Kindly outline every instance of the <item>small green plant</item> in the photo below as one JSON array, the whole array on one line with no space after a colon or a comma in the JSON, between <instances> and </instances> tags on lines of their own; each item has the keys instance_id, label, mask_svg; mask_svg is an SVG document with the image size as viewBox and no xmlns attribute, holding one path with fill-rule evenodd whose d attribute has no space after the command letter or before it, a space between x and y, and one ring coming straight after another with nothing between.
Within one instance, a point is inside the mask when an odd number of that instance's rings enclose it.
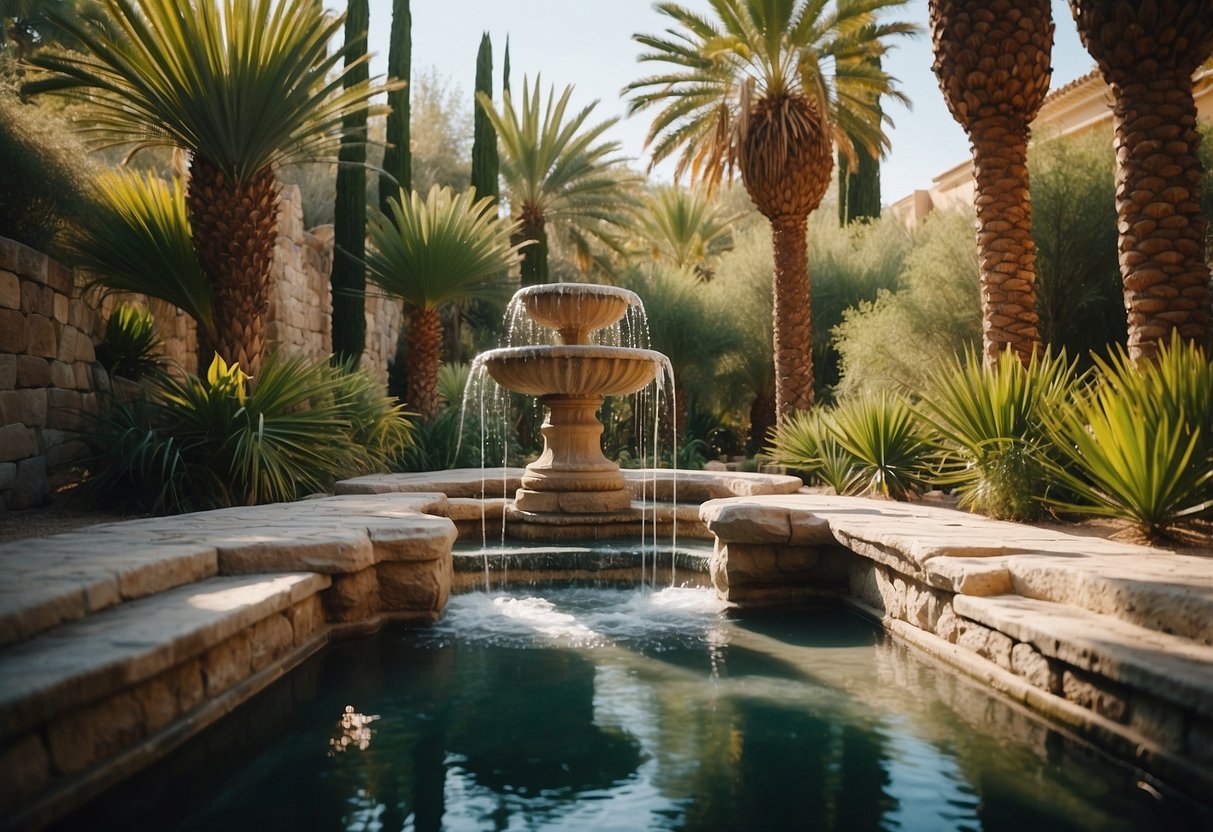
<instances>
[{"instance_id":1,"label":"small green plant","mask_svg":"<svg viewBox=\"0 0 1213 832\"><path fill-rule=\"evenodd\" d=\"M1037 354L1026 368L1010 348L999 357L996 367L985 367L973 349L967 350L965 358L930 374L917 413L934 431L933 439L939 453L939 464L932 477L934 484L956 487L962 507L1000 519L1027 520L1036 517L1047 480L1042 458L1051 446L1041 416L1065 404L1074 387L1072 368L1063 356Z\"/></svg>"},{"instance_id":2,"label":"small green plant","mask_svg":"<svg viewBox=\"0 0 1213 832\"><path fill-rule=\"evenodd\" d=\"M177 377L160 371L151 376L143 397L127 402L114 400L93 422L90 433L96 451L88 466L92 475L85 486L95 499L124 499L156 514L296 499L327 488L336 479L384 468L387 456L410 444L411 428L398 404L373 390L374 382L323 361L313 363L301 357L269 357L255 380L216 356L205 377Z\"/></svg>"},{"instance_id":3,"label":"small green plant","mask_svg":"<svg viewBox=\"0 0 1213 832\"><path fill-rule=\"evenodd\" d=\"M840 401L832 411L828 426L841 448L857 459L856 470L857 482L861 491L881 494L892 499L904 500L922 483L923 467L929 447L909 405L897 395L882 392L877 394L860 395Z\"/></svg>"},{"instance_id":4,"label":"small green plant","mask_svg":"<svg viewBox=\"0 0 1213 832\"><path fill-rule=\"evenodd\" d=\"M796 411L772 430L768 438L768 449L764 454L774 462L799 470L807 476L830 486L839 494L855 493L860 487L859 460L842 446L829 426L830 414L828 410Z\"/></svg>"},{"instance_id":5,"label":"small green plant","mask_svg":"<svg viewBox=\"0 0 1213 832\"><path fill-rule=\"evenodd\" d=\"M107 321L104 337L95 350L97 359L111 376L118 376L137 381L155 371L161 364L162 343L155 331L153 315L143 307L133 304L119 304L112 311Z\"/></svg>"},{"instance_id":6,"label":"small green plant","mask_svg":"<svg viewBox=\"0 0 1213 832\"><path fill-rule=\"evenodd\" d=\"M1159 350L1157 364L1136 365L1121 351L1106 362L1097 358L1098 380L1091 390L1057 412L1045 413L1045 421L1058 451L1076 470L1053 464L1049 472L1075 495L1075 502L1050 501L1064 509L1082 513L1123 518L1132 521L1140 533L1151 539L1161 537L1177 522L1213 508L1213 445L1208 437L1212 420L1209 404L1213 399L1213 365L1200 348L1175 338Z\"/></svg>"}]
</instances>

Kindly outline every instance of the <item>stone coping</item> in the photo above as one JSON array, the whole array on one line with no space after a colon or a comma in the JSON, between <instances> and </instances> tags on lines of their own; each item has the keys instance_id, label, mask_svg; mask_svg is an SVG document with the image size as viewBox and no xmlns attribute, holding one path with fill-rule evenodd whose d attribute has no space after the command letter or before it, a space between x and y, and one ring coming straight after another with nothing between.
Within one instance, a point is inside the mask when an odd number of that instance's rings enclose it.
<instances>
[{"instance_id":1,"label":"stone coping","mask_svg":"<svg viewBox=\"0 0 1213 832\"><path fill-rule=\"evenodd\" d=\"M800 545L838 544L931 586L963 595L989 596L1010 594L1068 605L1116 618L1138 627L1187 638L1213 647L1213 559L996 520L953 509L854 497L800 494L711 501L701 506L700 517L722 543L737 542Z\"/></svg>"},{"instance_id":2,"label":"stone coping","mask_svg":"<svg viewBox=\"0 0 1213 832\"><path fill-rule=\"evenodd\" d=\"M736 472L723 472L642 468L621 470L633 499L646 498L672 502L676 492L679 502L700 503L711 499L762 495L795 494L804 484L794 476ZM336 494L368 494L398 492L441 492L452 498L477 497L512 497L521 484L524 468L470 468L431 472L368 475L338 482L335 487Z\"/></svg>"}]
</instances>

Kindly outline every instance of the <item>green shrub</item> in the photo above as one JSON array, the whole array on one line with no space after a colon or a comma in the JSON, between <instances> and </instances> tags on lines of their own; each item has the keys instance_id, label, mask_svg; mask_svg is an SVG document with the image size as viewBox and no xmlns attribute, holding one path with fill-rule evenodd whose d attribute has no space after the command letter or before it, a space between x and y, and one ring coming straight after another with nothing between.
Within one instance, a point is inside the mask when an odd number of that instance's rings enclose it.
<instances>
[{"instance_id":1,"label":"green shrub","mask_svg":"<svg viewBox=\"0 0 1213 832\"><path fill-rule=\"evenodd\" d=\"M118 376L136 381L155 371L162 363L162 344L156 333L153 315L143 307L133 304L118 304L112 311L107 321L104 337L96 347L96 358L111 376Z\"/></svg>"},{"instance_id":2,"label":"green shrub","mask_svg":"<svg viewBox=\"0 0 1213 832\"><path fill-rule=\"evenodd\" d=\"M1047 481L1042 459L1050 447L1042 416L1064 405L1074 388L1072 369L1063 357L1054 357L1047 353L1036 355L1026 369L1010 348L1000 356L996 367L988 369L971 349L965 359L931 374L916 412L935 430L934 440L940 451L940 467L931 477L935 484L956 487L962 507L1000 519L1025 520L1036 516Z\"/></svg>"},{"instance_id":3,"label":"green shrub","mask_svg":"<svg viewBox=\"0 0 1213 832\"><path fill-rule=\"evenodd\" d=\"M67 120L54 107L21 103L13 93L0 88L0 158L3 162L3 173L0 177L0 234L43 252L58 253L58 246L79 218L90 214L89 180L94 170L83 145L76 139Z\"/></svg>"},{"instance_id":4,"label":"green shrub","mask_svg":"<svg viewBox=\"0 0 1213 832\"><path fill-rule=\"evenodd\" d=\"M130 401L112 400L100 416L92 418L90 437L95 449L86 488L94 500L122 499L154 514L290 500L328 488L334 480L384 468L387 455L407 445L412 431L400 406L376 391L374 381L323 362L270 356L255 380L216 357L205 378L155 373L142 396Z\"/></svg>"},{"instance_id":5,"label":"green shrub","mask_svg":"<svg viewBox=\"0 0 1213 832\"><path fill-rule=\"evenodd\" d=\"M844 312L843 321L834 331L841 367L841 377L836 392L840 397L857 393L897 389L920 390L931 372L982 340L979 287L972 213L953 212L931 214L914 233L910 250L896 291L882 291L876 299Z\"/></svg>"},{"instance_id":6,"label":"green shrub","mask_svg":"<svg viewBox=\"0 0 1213 832\"><path fill-rule=\"evenodd\" d=\"M849 494L861 489L858 459L843 447L830 427L830 415L828 409L794 412L771 431L765 456L775 462L798 470L811 481L818 481L830 486L838 494Z\"/></svg>"},{"instance_id":7,"label":"green shrub","mask_svg":"<svg viewBox=\"0 0 1213 832\"><path fill-rule=\"evenodd\" d=\"M1045 413L1045 421L1058 451L1077 471L1058 465L1049 466L1051 475L1076 495L1075 501L1050 500L1056 505L1076 512L1129 519L1148 539L1162 536L1177 522L1213 508L1213 416L1209 410L1213 395L1213 364L1201 349L1176 337L1160 351L1157 364L1134 365L1121 350L1108 361L1097 360L1098 378L1090 391L1059 411Z\"/></svg>"},{"instance_id":8,"label":"green shrub","mask_svg":"<svg viewBox=\"0 0 1213 832\"><path fill-rule=\"evenodd\" d=\"M856 396L838 402L826 423L842 449L856 459L856 483L859 490L901 500L906 499L923 481L923 468L929 447L909 405L896 394L882 393Z\"/></svg>"}]
</instances>

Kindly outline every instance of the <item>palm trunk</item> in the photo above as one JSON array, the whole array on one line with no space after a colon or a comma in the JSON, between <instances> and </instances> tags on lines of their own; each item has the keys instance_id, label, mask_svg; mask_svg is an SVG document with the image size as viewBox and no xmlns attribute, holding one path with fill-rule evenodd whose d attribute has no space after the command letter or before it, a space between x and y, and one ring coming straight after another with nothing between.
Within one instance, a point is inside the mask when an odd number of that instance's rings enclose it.
<instances>
[{"instance_id":1,"label":"palm trunk","mask_svg":"<svg viewBox=\"0 0 1213 832\"><path fill-rule=\"evenodd\" d=\"M775 270L773 282L773 344L776 378L777 417L781 420L796 410L808 410L814 400L812 354L812 322L806 239L807 216L771 218Z\"/></svg>"},{"instance_id":2,"label":"palm trunk","mask_svg":"<svg viewBox=\"0 0 1213 832\"><path fill-rule=\"evenodd\" d=\"M1181 337L1208 346L1211 342L1210 272L1204 261L1203 240L1206 222L1200 208L1203 171L1197 153L1196 111L1190 76L1178 71L1172 77L1145 82L1132 80L1114 87L1115 146L1117 150L1116 203L1118 216L1120 265L1128 317L1130 355L1136 359L1154 359L1159 342L1176 329Z\"/></svg>"},{"instance_id":3,"label":"palm trunk","mask_svg":"<svg viewBox=\"0 0 1213 832\"><path fill-rule=\"evenodd\" d=\"M420 416L423 420L428 419L436 413L438 405L437 392L437 378L441 360L442 336L441 317L436 309L425 307L412 307L410 311L406 360L408 369L407 402Z\"/></svg>"},{"instance_id":4,"label":"palm trunk","mask_svg":"<svg viewBox=\"0 0 1213 832\"><path fill-rule=\"evenodd\" d=\"M521 250L521 286L527 286L548 283L548 249L545 219L541 213L529 211L524 207L522 215L522 225L515 240L528 240L533 242Z\"/></svg>"},{"instance_id":5,"label":"palm trunk","mask_svg":"<svg viewBox=\"0 0 1213 832\"><path fill-rule=\"evenodd\" d=\"M271 169L263 168L247 182L234 181L204 157L196 155L192 162L187 201L195 245L203 268L212 283L216 338L214 349L228 362L237 362L245 372L255 375L259 372L264 353L265 317L268 306L269 277L277 239L279 187Z\"/></svg>"},{"instance_id":6,"label":"palm trunk","mask_svg":"<svg viewBox=\"0 0 1213 832\"><path fill-rule=\"evenodd\" d=\"M1012 117L994 116L973 122L970 129L976 183L977 235L983 327L983 352L987 366L995 367L999 355L1010 345L1026 366L1039 343L1035 282L1035 245L1031 236L1031 212L1026 161L1028 137L1028 124Z\"/></svg>"}]
</instances>

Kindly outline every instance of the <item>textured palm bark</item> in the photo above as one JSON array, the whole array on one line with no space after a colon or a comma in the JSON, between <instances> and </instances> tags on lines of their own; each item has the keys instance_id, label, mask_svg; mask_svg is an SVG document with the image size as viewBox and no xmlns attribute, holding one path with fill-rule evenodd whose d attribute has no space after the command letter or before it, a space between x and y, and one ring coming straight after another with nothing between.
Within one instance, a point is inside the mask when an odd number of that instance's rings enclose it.
<instances>
[{"instance_id":1,"label":"textured palm bark","mask_svg":"<svg viewBox=\"0 0 1213 832\"><path fill-rule=\"evenodd\" d=\"M436 309L423 307L411 307L409 314L406 361L408 377L407 386L407 403L423 420L432 417L438 409L437 381L441 360L442 328L440 315Z\"/></svg>"},{"instance_id":2,"label":"textured palm bark","mask_svg":"<svg viewBox=\"0 0 1213 832\"><path fill-rule=\"evenodd\" d=\"M212 285L216 338L213 349L229 362L237 362L245 372L255 376L260 369L265 347L265 318L268 305L269 277L277 239L279 196L279 186L270 168L260 171L248 182L235 181L203 157L195 156L192 162L187 201L195 244L202 266ZM200 373L209 365L211 359L200 352Z\"/></svg>"},{"instance_id":3,"label":"textured palm bark","mask_svg":"<svg viewBox=\"0 0 1213 832\"><path fill-rule=\"evenodd\" d=\"M777 418L781 421L796 410L808 410L813 405L812 324L806 236L807 217L791 218L771 219L775 267L773 283L773 337L776 383Z\"/></svg>"},{"instance_id":4,"label":"textured palm bark","mask_svg":"<svg viewBox=\"0 0 1213 832\"><path fill-rule=\"evenodd\" d=\"M531 241L530 245L525 246L521 251L520 283L523 287L548 283L548 248L545 217L541 211L524 206L521 215L522 225L512 242Z\"/></svg>"},{"instance_id":5,"label":"textured palm bark","mask_svg":"<svg viewBox=\"0 0 1213 832\"><path fill-rule=\"evenodd\" d=\"M1154 359L1160 339L1168 339L1172 331L1203 346L1213 346L1213 309L1203 245L1205 220L1200 210L1203 170L1197 155L1196 111L1192 93L1192 75L1213 53L1213 2L1207 0L1070 0L1080 36L1112 91L1117 159L1116 186L1120 265L1128 317L1130 355L1135 359Z\"/></svg>"},{"instance_id":6,"label":"textured palm bark","mask_svg":"<svg viewBox=\"0 0 1213 832\"><path fill-rule=\"evenodd\" d=\"M1054 31L1049 0L930 0L929 8L935 60L932 66L952 115L969 136L974 156L978 259L982 286L983 352L987 365L993 366L998 354L1010 344L1026 364L1039 341L1035 286L1035 247L1031 237L1031 210L1026 155L1030 124L1046 97L1051 77L1050 56Z\"/></svg>"},{"instance_id":7,"label":"textured palm bark","mask_svg":"<svg viewBox=\"0 0 1213 832\"><path fill-rule=\"evenodd\" d=\"M748 130L743 140L740 167L745 186L756 207L771 223L775 264L773 283L773 336L776 385L776 415L779 420L797 410L809 409L813 402L812 331L806 234L807 216L817 208L829 186L833 167L832 131L816 107L802 96L783 96L760 100L750 115ZM791 131L788 124L799 126Z\"/></svg>"},{"instance_id":8,"label":"textured palm bark","mask_svg":"<svg viewBox=\"0 0 1213 832\"><path fill-rule=\"evenodd\" d=\"M971 128L976 194L976 219L982 314L983 350L986 366L995 366L999 355L1010 345L1026 366L1039 343L1035 274L1036 249L1031 233L1031 214L1026 162L1028 130L1027 125L998 116L972 124Z\"/></svg>"}]
</instances>

